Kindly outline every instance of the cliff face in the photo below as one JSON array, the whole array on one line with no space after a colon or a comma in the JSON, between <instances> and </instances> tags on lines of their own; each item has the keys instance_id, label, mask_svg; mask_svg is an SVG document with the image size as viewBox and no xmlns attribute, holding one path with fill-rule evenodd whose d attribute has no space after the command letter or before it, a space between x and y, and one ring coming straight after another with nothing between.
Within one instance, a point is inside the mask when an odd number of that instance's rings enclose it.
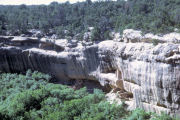
<instances>
[{"instance_id":1,"label":"cliff face","mask_svg":"<svg viewBox=\"0 0 180 120\"><path fill-rule=\"evenodd\" d=\"M115 72L117 78L114 83L110 83L117 87L122 88L126 91L133 94L133 101L134 107L140 107L146 110L155 111L158 113L161 111L165 111L168 113L175 113L179 111L180 103L180 62L179 49L179 45L175 44L166 44L168 43L158 45L154 47L150 44L138 43L129 43L125 44L119 43L114 43L108 51L111 51L114 56L112 61L113 67L117 71ZM101 48L107 47L106 44L110 44L112 41L100 43Z\"/></svg>"},{"instance_id":2,"label":"cliff face","mask_svg":"<svg viewBox=\"0 0 180 120\"><path fill-rule=\"evenodd\" d=\"M164 111L173 114L180 114L180 45L172 43L165 43L154 46L148 43L127 43L111 41L105 41L95 44L63 40L58 40L53 43L51 42L44 42L41 40L24 39L20 41L13 41L13 38L1 37L0 39L1 43L0 52L0 71L9 72L24 72L28 69L36 70L53 75L55 77L60 81L65 83L68 81L76 80L87 81L98 81L102 86L109 85L112 89L112 91L118 93L119 99L123 99L133 104L131 107L140 107L148 110L157 112ZM42 48L42 46L47 46L48 49ZM57 53L55 48L59 48ZM29 42L34 40L37 42Z\"/></svg>"}]
</instances>

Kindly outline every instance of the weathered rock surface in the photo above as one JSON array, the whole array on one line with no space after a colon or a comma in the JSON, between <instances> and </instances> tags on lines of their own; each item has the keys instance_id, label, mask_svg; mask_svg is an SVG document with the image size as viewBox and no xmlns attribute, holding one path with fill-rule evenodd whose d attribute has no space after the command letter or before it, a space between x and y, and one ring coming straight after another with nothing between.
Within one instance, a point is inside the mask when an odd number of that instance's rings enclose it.
<instances>
[{"instance_id":1,"label":"weathered rock surface","mask_svg":"<svg viewBox=\"0 0 180 120\"><path fill-rule=\"evenodd\" d=\"M24 47L24 45L14 45L14 37L0 37L0 42L4 45L1 45L0 50L0 71L9 72L24 72L28 69L37 70L46 73L48 73L59 79L59 81L67 82L73 80L86 80L99 81L102 86L110 85L112 89L121 95L120 99L124 99L131 103L131 108L140 107L146 110L157 112L164 111L168 113L178 115L180 112L180 44L168 43L158 44L157 46L153 46L152 43L127 43L111 41L104 41L97 44L87 44L82 42L72 41L63 40L55 41L53 45L59 46L62 50L57 52L55 49L47 49L39 48L39 44L44 44L48 45L53 42L47 42L42 40L38 40L28 47ZM21 43L23 43L28 39L24 40L21 39Z\"/></svg>"},{"instance_id":2,"label":"weathered rock surface","mask_svg":"<svg viewBox=\"0 0 180 120\"><path fill-rule=\"evenodd\" d=\"M139 31L131 29L127 29L123 31L123 35L122 38L124 41L125 42L133 42L131 43L140 42L145 42L150 43L154 40L156 40L160 43L166 43L164 42L173 43L180 43L180 33L174 32L162 35L155 35L151 33L148 33L143 35L141 31Z\"/></svg>"}]
</instances>

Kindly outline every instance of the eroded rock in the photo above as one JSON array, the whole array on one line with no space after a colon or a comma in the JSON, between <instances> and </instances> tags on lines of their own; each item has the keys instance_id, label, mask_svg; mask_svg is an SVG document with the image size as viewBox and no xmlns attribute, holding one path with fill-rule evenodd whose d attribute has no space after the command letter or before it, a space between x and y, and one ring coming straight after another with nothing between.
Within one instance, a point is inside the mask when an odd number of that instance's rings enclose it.
<instances>
[{"instance_id":1,"label":"eroded rock","mask_svg":"<svg viewBox=\"0 0 180 120\"><path fill-rule=\"evenodd\" d=\"M49 42L41 40L40 39L39 44L56 45L64 49L61 51L57 51L54 49L47 49L31 46L25 48L23 45L17 46L9 43L13 43L13 38L5 38L1 38L0 42L9 46L0 46L0 71L9 72L24 72L29 69L36 70L46 73L50 74L55 77L60 81L65 83L70 80L75 80L80 81L84 80L93 81L97 81L103 86L109 85L113 89L120 95L119 99L125 99L129 105L131 109L138 107L144 108L145 110L160 113L160 111L164 111L170 114L178 114L178 111L180 111L180 44L168 43L159 44L155 47L153 44L145 43L127 43L111 41L105 41L95 44L87 44L82 42L63 40L49 41ZM8 41L6 44L6 39Z\"/></svg>"},{"instance_id":2,"label":"eroded rock","mask_svg":"<svg viewBox=\"0 0 180 120\"><path fill-rule=\"evenodd\" d=\"M144 34L143 35L141 31L131 29L127 29L123 31L122 39L125 40L123 41L128 43L129 42L133 43L138 42L142 42L151 43L155 40L159 43L180 43L180 33L174 32L162 35L157 35L150 33Z\"/></svg>"}]
</instances>

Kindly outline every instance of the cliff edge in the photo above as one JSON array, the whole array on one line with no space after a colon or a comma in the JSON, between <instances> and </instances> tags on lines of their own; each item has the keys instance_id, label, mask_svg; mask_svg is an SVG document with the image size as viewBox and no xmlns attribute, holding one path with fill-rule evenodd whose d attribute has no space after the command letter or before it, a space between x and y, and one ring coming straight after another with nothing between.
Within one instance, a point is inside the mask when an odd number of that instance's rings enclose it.
<instances>
[{"instance_id":1,"label":"cliff edge","mask_svg":"<svg viewBox=\"0 0 180 120\"><path fill-rule=\"evenodd\" d=\"M153 40L155 39L150 37L147 39L143 39L146 38L141 36L129 37L132 33L124 34L123 37L119 40L124 42L120 42L113 40L109 40L96 43L86 42L74 40L68 40L64 39L54 40L41 39L28 37L0 36L0 71L7 72L24 72L29 69L36 70L52 75L60 81L65 83L72 80L79 81L97 81L103 86L110 86L111 92L119 96L119 99L127 101L132 108L140 107L148 111L153 111L159 113L163 111L170 114L180 114L180 48L179 39L176 35L176 39L170 40L171 39L165 40L161 37L161 42L157 45L147 42L149 40Z\"/></svg>"}]
</instances>

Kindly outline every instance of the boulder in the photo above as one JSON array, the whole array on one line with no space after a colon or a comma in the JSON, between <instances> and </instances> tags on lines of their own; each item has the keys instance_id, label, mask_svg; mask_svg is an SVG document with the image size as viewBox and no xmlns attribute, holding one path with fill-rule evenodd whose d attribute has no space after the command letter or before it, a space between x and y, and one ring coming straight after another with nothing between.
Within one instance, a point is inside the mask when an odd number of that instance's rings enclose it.
<instances>
[{"instance_id":1,"label":"boulder","mask_svg":"<svg viewBox=\"0 0 180 120\"><path fill-rule=\"evenodd\" d=\"M135 43L133 42L140 42L142 38L142 32L140 31L135 30L131 29L127 29L123 31L123 37L122 35L124 42L128 43L129 42Z\"/></svg>"},{"instance_id":2,"label":"boulder","mask_svg":"<svg viewBox=\"0 0 180 120\"><path fill-rule=\"evenodd\" d=\"M120 42L124 42L123 41L122 37L120 33L112 32L111 35L114 41Z\"/></svg>"},{"instance_id":3,"label":"boulder","mask_svg":"<svg viewBox=\"0 0 180 120\"><path fill-rule=\"evenodd\" d=\"M44 36L45 36L43 32L40 30L35 29L32 29L28 31L32 34L32 37L35 37L40 38Z\"/></svg>"},{"instance_id":4,"label":"boulder","mask_svg":"<svg viewBox=\"0 0 180 120\"><path fill-rule=\"evenodd\" d=\"M83 38L83 40L89 42L87 41L91 41L91 32L85 32Z\"/></svg>"}]
</instances>

